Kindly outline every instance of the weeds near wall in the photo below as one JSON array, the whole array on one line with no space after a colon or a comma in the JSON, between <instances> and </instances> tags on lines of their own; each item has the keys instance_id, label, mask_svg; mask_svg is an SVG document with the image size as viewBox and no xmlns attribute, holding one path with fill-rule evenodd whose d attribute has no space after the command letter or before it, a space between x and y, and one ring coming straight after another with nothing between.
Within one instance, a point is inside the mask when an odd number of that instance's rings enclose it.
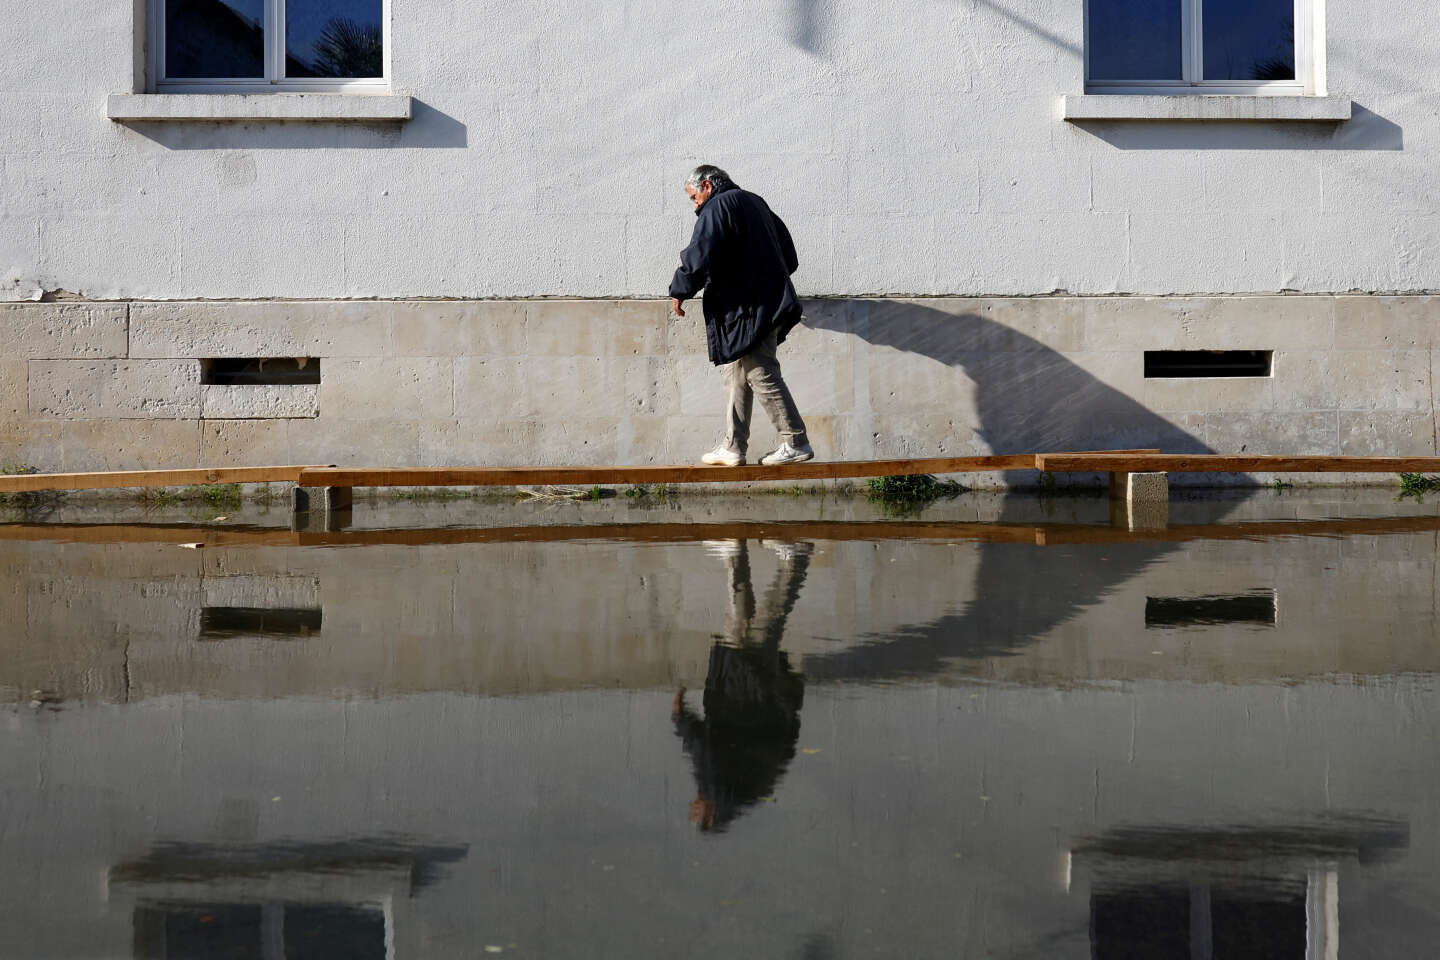
<instances>
[{"instance_id":1,"label":"weeds near wall","mask_svg":"<svg viewBox=\"0 0 1440 960\"><path fill-rule=\"evenodd\" d=\"M868 492L867 499L879 505L885 514L895 516L913 516L938 499L951 499L963 492L964 488L954 481L941 481L930 475L902 475L872 478L867 481Z\"/></svg>"},{"instance_id":2,"label":"weeds near wall","mask_svg":"<svg viewBox=\"0 0 1440 960\"><path fill-rule=\"evenodd\" d=\"M1418 473L1400 473L1401 487L1400 499L1413 496L1417 501L1422 501L1424 493L1440 488L1440 477L1427 477Z\"/></svg>"},{"instance_id":3,"label":"weeds near wall","mask_svg":"<svg viewBox=\"0 0 1440 960\"><path fill-rule=\"evenodd\" d=\"M553 501L596 501L612 498L617 495L614 490L597 486L585 490L569 487L548 485L539 488L523 486L516 487L517 494L524 500Z\"/></svg>"},{"instance_id":4,"label":"weeds near wall","mask_svg":"<svg viewBox=\"0 0 1440 960\"><path fill-rule=\"evenodd\" d=\"M669 485L661 482L652 488L645 484L636 484L628 487L622 492L625 497L632 500L644 500L653 497L663 504L675 496L675 490Z\"/></svg>"},{"instance_id":5,"label":"weeds near wall","mask_svg":"<svg viewBox=\"0 0 1440 960\"><path fill-rule=\"evenodd\" d=\"M241 505L243 498L241 485L237 483L224 484L196 485L177 488L143 488L136 493L136 497L142 504L159 506L184 503L218 506L237 507Z\"/></svg>"},{"instance_id":6,"label":"weeds near wall","mask_svg":"<svg viewBox=\"0 0 1440 960\"><path fill-rule=\"evenodd\" d=\"M31 510L39 508L52 508L63 502L66 494L62 491L23 491L14 493L0 493L0 508ZM41 472L38 468L31 465L13 464L2 464L0 468L0 475L16 476L37 474Z\"/></svg>"}]
</instances>

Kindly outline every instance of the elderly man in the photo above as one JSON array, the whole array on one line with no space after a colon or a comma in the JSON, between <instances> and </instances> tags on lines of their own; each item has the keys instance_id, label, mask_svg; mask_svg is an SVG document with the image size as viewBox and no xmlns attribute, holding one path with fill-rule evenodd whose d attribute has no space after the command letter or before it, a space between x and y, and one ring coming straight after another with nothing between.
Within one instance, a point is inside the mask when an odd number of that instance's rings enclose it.
<instances>
[{"instance_id":1,"label":"elderly man","mask_svg":"<svg viewBox=\"0 0 1440 960\"><path fill-rule=\"evenodd\" d=\"M700 458L708 465L735 466L745 463L753 400L756 393L781 438L778 448L759 461L766 466L807 461L814 457L804 424L780 370L776 349L801 318L801 309L790 276L799 264L789 231L760 196L740 189L721 168L702 164L691 173L685 185L698 219L689 247L684 250L669 289L675 315L684 317L683 303L705 288L704 309L709 359L722 368L728 401L726 437L720 446Z\"/></svg>"}]
</instances>

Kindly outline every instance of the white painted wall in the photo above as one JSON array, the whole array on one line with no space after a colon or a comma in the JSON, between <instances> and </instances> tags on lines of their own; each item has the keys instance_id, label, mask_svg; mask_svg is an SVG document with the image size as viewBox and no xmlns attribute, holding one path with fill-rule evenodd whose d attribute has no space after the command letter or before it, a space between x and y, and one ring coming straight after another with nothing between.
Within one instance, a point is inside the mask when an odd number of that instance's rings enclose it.
<instances>
[{"instance_id":1,"label":"white painted wall","mask_svg":"<svg viewBox=\"0 0 1440 960\"><path fill-rule=\"evenodd\" d=\"M502 0L393 0L394 89L421 100L415 120L396 129L299 124L115 124L104 117L105 95L134 88L132 4L47 0L30 15L0 18L0 297L23 298L43 287L103 298L659 296L692 224L680 181L695 161L717 162L767 198L791 225L803 255L798 282L805 294L999 294L1422 290L1440 287L1440 149L1440 72L1429 53L1430 8L1398 0L1328 4L1329 93L1354 98L1357 118L1337 128L1288 124L1069 124L1056 118L1058 96L1082 92L1081 0L611 0L603 3L519 4Z\"/></svg>"}]
</instances>

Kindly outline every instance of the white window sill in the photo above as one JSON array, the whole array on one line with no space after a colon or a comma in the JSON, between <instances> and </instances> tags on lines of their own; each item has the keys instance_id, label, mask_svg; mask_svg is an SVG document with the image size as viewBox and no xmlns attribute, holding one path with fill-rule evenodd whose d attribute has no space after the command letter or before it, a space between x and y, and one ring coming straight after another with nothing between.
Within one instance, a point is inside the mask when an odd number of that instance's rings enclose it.
<instances>
[{"instance_id":1,"label":"white window sill","mask_svg":"<svg viewBox=\"0 0 1440 960\"><path fill-rule=\"evenodd\" d=\"M1067 95L1062 98L1062 118L1068 121L1113 120L1193 121L1286 121L1339 122L1351 119L1352 101L1344 97L1182 94L1170 95L1091 95Z\"/></svg>"},{"instance_id":2,"label":"white window sill","mask_svg":"<svg viewBox=\"0 0 1440 960\"><path fill-rule=\"evenodd\" d=\"M198 121L221 122L250 121L369 122L405 122L412 117L412 99L409 95L316 93L198 94L111 94L107 101L107 115L112 120L120 122L149 121Z\"/></svg>"}]
</instances>

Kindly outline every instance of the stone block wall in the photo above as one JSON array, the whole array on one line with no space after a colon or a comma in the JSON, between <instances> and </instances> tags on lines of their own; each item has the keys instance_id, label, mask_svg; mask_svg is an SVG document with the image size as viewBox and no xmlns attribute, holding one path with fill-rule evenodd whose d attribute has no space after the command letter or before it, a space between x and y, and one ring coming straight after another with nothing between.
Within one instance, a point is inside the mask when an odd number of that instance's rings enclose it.
<instances>
[{"instance_id":1,"label":"stone block wall","mask_svg":"<svg viewBox=\"0 0 1440 960\"><path fill-rule=\"evenodd\" d=\"M352 465L689 463L717 441L723 430L720 375L706 359L699 303L684 320L669 317L667 300L54 302L0 304L0 462L57 471L329 462ZM820 457L838 460L1153 446L1169 452L1389 455L1434 455L1437 450L1433 366L1440 301L1424 296L1073 297L813 300L780 356ZM1235 379L1146 379L1145 350L1273 350L1272 376ZM303 356L320 362L320 384L230 385L203 383L204 360ZM757 405L753 455L772 445L774 434Z\"/></svg>"}]
</instances>

